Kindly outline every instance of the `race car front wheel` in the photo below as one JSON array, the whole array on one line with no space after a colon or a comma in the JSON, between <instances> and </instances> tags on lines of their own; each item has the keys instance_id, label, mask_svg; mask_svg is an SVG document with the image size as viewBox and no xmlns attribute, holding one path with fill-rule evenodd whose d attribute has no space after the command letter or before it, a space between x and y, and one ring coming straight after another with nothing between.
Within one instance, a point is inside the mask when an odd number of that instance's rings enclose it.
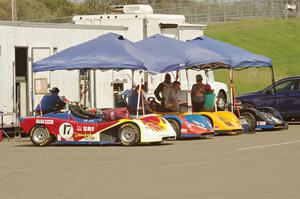
<instances>
[{"instance_id":1,"label":"race car front wheel","mask_svg":"<svg viewBox=\"0 0 300 199\"><path fill-rule=\"evenodd\" d=\"M30 135L32 143L38 146L44 146L48 145L52 142L53 138L52 138L50 133L48 129L46 127L39 125L40 126L36 126L32 129Z\"/></svg>"},{"instance_id":2,"label":"race car front wheel","mask_svg":"<svg viewBox=\"0 0 300 199\"><path fill-rule=\"evenodd\" d=\"M126 146L137 145L140 141L140 133L139 129L136 124L130 123L125 123L120 126L118 134L119 142L120 140L121 144Z\"/></svg>"},{"instance_id":3,"label":"race car front wheel","mask_svg":"<svg viewBox=\"0 0 300 199\"><path fill-rule=\"evenodd\" d=\"M244 112L242 113L241 114L241 115L245 120L249 126L249 129L250 131L254 131L256 127L256 121L255 117L252 113L248 112Z\"/></svg>"}]
</instances>

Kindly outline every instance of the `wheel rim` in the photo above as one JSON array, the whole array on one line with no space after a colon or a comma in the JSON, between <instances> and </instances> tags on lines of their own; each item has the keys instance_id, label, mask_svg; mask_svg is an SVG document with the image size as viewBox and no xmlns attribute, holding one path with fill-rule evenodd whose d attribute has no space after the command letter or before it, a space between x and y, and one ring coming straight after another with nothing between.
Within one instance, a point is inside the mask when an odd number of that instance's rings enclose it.
<instances>
[{"instance_id":1,"label":"wheel rim","mask_svg":"<svg viewBox=\"0 0 300 199\"><path fill-rule=\"evenodd\" d=\"M47 129L46 129L42 127L39 127L35 129L32 135L32 139L37 143L42 143L46 141L48 136L48 134Z\"/></svg>"},{"instance_id":2,"label":"wheel rim","mask_svg":"<svg viewBox=\"0 0 300 199\"><path fill-rule=\"evenodd\" d=\"M248 116L244 116L245 121L247 122L250 127L254 126L253 125L253 122L251 118Z\"/></svg>"},{"instance_id":3,"label":"wheel rim","mask_svg":"<svg viewBox=\"0 0 300 199\"><path fill-rule=\"evenodd\" d=\"M121 136L122 141L127 142L125 143L129 143L135 140L136 135L135 130L131 127L126 127L122 129Z\"/></svg>"}]
</instances>

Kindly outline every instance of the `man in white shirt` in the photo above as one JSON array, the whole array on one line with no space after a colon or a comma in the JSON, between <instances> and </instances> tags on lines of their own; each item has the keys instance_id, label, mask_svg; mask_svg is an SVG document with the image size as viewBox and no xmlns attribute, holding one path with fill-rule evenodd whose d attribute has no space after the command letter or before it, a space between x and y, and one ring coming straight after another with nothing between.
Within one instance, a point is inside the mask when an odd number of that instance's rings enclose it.
<instances>
[{"instance_id":1,"label":"man in white shirt","mask_svg":"<svg viewBox=\"0 0 300 199\"><path fill-rule=\"evenodd\" d=\"M181 87L181 83L178 81L174 81L172 84L172 88L171 88L169 93L166 99L166 109L167 109L173 112L179 112L179 105L178 92L180 91Z\"/></svg>"}]
</instances>

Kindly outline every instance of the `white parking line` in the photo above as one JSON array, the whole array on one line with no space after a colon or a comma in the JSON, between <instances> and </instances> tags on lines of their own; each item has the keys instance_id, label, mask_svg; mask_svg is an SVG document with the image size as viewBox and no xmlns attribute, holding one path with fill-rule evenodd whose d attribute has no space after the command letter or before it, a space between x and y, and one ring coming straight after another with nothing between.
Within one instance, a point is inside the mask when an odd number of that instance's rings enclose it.
<instances>
[{"instance_id":1,"label":"white parking line","mask_svg":"<svg viewBox=\"0 0 300 199\"><path fill-rule=\"evenodd\" d=\"M261 148L270 147L284 145L296 143L300 142L300 140L297 140L293 141L285 142L273 144L264 145L256 146L242 148L236 149L239 151L243 150L247 150Z\"/></svg>"}]
</instances>

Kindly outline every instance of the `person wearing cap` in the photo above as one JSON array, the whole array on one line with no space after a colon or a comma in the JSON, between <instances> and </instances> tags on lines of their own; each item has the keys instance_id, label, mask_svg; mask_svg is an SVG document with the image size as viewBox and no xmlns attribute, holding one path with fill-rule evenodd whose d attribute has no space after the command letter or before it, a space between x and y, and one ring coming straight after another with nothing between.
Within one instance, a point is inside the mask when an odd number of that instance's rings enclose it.
<instances>
[{"instance_id":1,"label":"person wearing cap","mask_svg":"<svg viewBox=\"0 0 300 199\"><path fill-rule=\"evenodd\" d=\"M204 89L205 91L205 98L204 102L203 109L202 111L206 111L213 112L215 111L215 104L216 94L215 94L213 89L210 88L212 87L208 84L206 84Z\"/></svg>"},{"instance_id":2,"label":"person wearing cap","mask_svg":"<svg viewBox=\"0 0 300 199\"><path fill-rule=\"evenodd\" d=\"M203 78L202 77L199 73L196 77L196 85L195 83L192 87L191 95L192 99L192 103L193 111L196 112L200 112L202 109L204 104L205 96L205 89L204 91L205 84L202 83Z\"/></svg>"},{"instance_id":3,"label":"person wearing cap","mask_svg":"<svg viewBox=\"0 0 300 199\"><path fill-rule=\"evenodd\" d=\"M128 98L128 107L130 114L136 114L137 112L138 98L139 94L139 90L141 91L140 95L139 110L141 114L142 112L143 106L143 102L145 106L146 105L149 104L145 97L144 92L145 94L145 87L142 83L141 88L142 89L139 89L140 85L139 84Z\"/></svg>"},{"instance_id":4,"label":"person wearing cap","mask_svg":"<svg viewBox=\"0 0 300 199\"><path fill-rule=\"evenodd\" d=\"M123 93L125 102L128 104L129 104L129 98L133 95L135 91L137 86L136 83L133 83L131 88L130 89L126 89Z\"/></svg>"},{"instance_id":5,"label":"person wearing cap","mask_svg":"<svg viewBox=\"0 0 300 199\"><path fill-rule=\"evenodd\" d=\"M171 81L171 75L167 73L165 76L164 82L160 83L157 87L154 92L154 94L157 100L161 102L161 106L164 110L166 103L165 105L166 98L169 93L171 88L172 88Z\"/></svg>"},{"instance_id":6,"label":"person wearing cap","mask_svg":"<svg viewBox=\"0 0 300 199\"><path fill-rule=\"evenodd\" d=\"M166 109L172 112L179 112L179 99L178 92L180 91L181 87L181 83L178 81L174 81L172 84L172 88L170 90L169 94L166 99Z\"/></svg>"},{"instance_id":7,"label":"person wearing cap","mask_svg":"<svg viewBox=\"0 0 300 199\"><path fill-rule=\"evenodd\" d=\"M65 102L60 98L58 94L60 91L57 87L53 87L49 92L48 94L44 95L41 101L37 106L35 110L35 111L37 115L41 114L45 114L56 111L60 110L65 104Z\"/></svg>"}]
</instances>

